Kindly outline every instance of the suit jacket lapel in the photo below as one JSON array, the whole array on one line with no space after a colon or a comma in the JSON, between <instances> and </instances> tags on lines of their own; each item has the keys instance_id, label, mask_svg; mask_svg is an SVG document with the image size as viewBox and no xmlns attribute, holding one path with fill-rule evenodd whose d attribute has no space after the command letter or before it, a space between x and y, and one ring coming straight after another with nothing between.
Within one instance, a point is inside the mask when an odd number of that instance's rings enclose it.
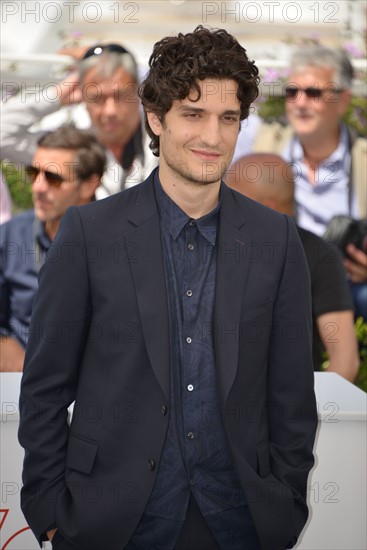
<instances>
[{"instance_id":1,"label":"suit jacket lapel","mask_svg":"<svg viewBox=\"0 0 367 550\"><path fill-rule=\"evenodd\" d=\"M152 175L148 180L139 186L137 197L134 207L129 215L129 220L135 227L132 231L125 235L127 250L133 252L130 262L131 269L134 282L145 342L152 367L164 393L168 398L169 392L170 355L168 310L161 240L160 222L154 194Z\"/></svg>"},{"instance_id":2,"label":"suit jacket lapel","mask_svg":"<svg viewBox=\"0 0 367 550\"><path fill-rule=\"evenodd\" d=\"M214 344L220 401L225 403L229 392L234 382L238 366L239 332L244 291L245 289L249 263L246 259L250 238L244 231L246 223L237 206L232 193L226 186L222 185L222 192L218 246L214 318Z\"/></svg>"},{"instance_id":3,"label":"suit jacket lapel","mask_svg":"<svg viewBox=\"0 0 367 550\"><path fill-rule=\"evenodd\" d=\"M153 176L137 188L137 199L129 215L129 220L134 226L133 230L125 235L127 250L133 252L130 264L135 286L142 327L148 354L155 374L166 396L169 394L170 353L168 308L163 260L159 217L153 187ZM237 206L231 191L223 184L218 242L216 283L214 317L214 345L220 397L222 402L226 401L236 375L238 362L239 327L249 262L246 260L247 248L250 243L250 238L244 231L246 223Z\"/></svg>"}]
</instances>

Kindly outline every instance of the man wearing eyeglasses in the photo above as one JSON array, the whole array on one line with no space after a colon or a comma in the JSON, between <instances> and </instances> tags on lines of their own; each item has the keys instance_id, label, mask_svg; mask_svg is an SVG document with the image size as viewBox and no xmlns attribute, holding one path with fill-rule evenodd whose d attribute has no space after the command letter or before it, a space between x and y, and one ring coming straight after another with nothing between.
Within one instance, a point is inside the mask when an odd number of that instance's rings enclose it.
<instances>
[{"instance_id":1,"label":"man wearing eyeglasses","mask_svg":"<svg viewBox=\"0 0 367 550\"><path fill-rule=\"evenodd\" d=\"M120 44L98 44L86 50L70 49L60 52L78 57L77 68L62 82L55 87L56 98L48 98L53 93L43 87L32 95L32 91L23 90L15 97L8 100L3 107L0 140L2 156L13 162L22 164L29 163L34 152L39 131L33 131L37 124L48 129L57 127L61 120L72 120L81 128L92 128L99 140L106 149L107 159L106 170L99 188L96 193L96 198L100 199L141 182L157 164L156 158L152 155L142 121L142 113L137 91L139 83L138 68L134 56Z\"/></svg>"},{"instance_id":2,"label":"man wearing eyeglasses","mask_svg":"<svg viewBox=\"0 0 367 550\"><path fill-rule=\"evenodd\" d=\"M0 237L0 252L1 256L0 271L0 372L21 371L23 367L24 351L28 338L33 299L38 286L38 271L43 263L58 230L61 219L67 209L71 206L89 203L94 197L105 168L106 159L103 147L91 133L79 130L72 126L67 125L43 136L38 142L38 146L31 164L26 167L26 175L31 186L34 209L16 216L1 226ZM49 253L57 260L59 251L51 249Z\"/></svg>"},{"instance_id":3,"label":"man wearing eyeglasses","mask_svg":"<svg viewBox=\"0 0 367 550\"><path fill-rule=\"evenodd\" d=\"M304 47L294 52L290 62L290 72L285 90L286 110L289 126L285 127L278 123L262 125L254 142L253 152L279 152L287 162L292 163L295 177L295 196L298 225L322 237L334 215L344 215L356 219L367 218L366 186L367 144L366 140L355 135L341 120L350 103L353 68L345 52L329 49L319 45L313 45ZM357 314L367 317L367 250L358 249L354 244L348 244L344 264L350 278Z\"/></svg>"}]
</instances>

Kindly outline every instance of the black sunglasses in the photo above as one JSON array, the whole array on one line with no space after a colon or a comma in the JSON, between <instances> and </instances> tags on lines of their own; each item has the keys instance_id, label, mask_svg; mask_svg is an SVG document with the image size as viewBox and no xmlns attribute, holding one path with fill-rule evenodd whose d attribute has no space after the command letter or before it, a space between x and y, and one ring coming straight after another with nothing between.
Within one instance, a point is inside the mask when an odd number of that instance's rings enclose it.
<instances>
[{"instance_id":1,"label":"black sunglasses","mask_svg":"<svg viewBox=\"0 0 367 550\"><path fill-rule=\"evenodd\" d=\"M60 187L63 182L66 181L65 178L58 173L47 170L43 170L37 166L29 165L25 167L26 174L29 179L31 184L33 184L41 172L43 173L46 180L49 185L55 187Z\"/></svg>"},{"instance_id":2,"label":"black sunglasses","mask_svg":"<svg viewBox=\"0 0 367 550\"><path fill-rule=\"evenodd\" d=\"M86 52L83 57L83 59L86 59L91 57L95 55L100 55L104 52L108 52L122 54L127 54L131 55L123 46L116 44L111 43L113 44L101 45L97 44L89 48Z\"/></svg>"},{"instance_id":3,"label":"black sunglasses","mask_svg":"<svg viewBox=\"0 0 367 550\"><path fill-rule=\"evenodd\" d=\"M312 99L320 99L324 93L335 94L335 93L339 94L343 90L337 89L324 89L316 87L312 87L302 88L291 86L287 86L285 89L285 99L294 99L302 92L306 94L307 98Z\"/></svg>"}]
</instances>

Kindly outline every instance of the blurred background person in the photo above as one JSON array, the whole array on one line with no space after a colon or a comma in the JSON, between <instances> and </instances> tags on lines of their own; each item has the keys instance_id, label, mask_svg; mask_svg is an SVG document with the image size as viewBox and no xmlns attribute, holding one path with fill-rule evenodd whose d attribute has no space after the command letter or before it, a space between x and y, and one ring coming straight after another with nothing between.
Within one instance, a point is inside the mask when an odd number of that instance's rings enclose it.
<instances>
[{"instance_id":1,"label":"blurred background person","mask_svg":"<svg viewBox=\"0 0 367 550\"><path fill-rule=\"evenodd\" d=\"M295 176L295 192L297 225L323 237L333 216L344 215L359 220L367 217L367 201L366 194L367 140L358 136L341 121L348 107L352 96L351 90L353 75L353 68L345 51L332 49L319 45L305 45L294 52L290 61L290 72L285 90L286 110L289 126L283 126L279 123L262 124L253 143L253 152L277 152L288 162L292 163ZM367 320L367 250L359 249L351 242L345 249L344 266L349 275L355 306L355 313Z\"/></svg>"},{"instance_id":2,"label":"blurred background person","mask_svg":"<svg viewBox=\"0 0 367 550\"><path fill-rule=\"evenodd\" d=\"M0 144L3 157L19 165L29 163L35 151L37 140L40 136L39 125L46 116L59 111L63 107L84 104L87 112L80 108L73 114L68 108L64 115L82 127L91 127L100 141L106 149L107 157L106 171L99 188L96 193L96 198L102 198L138 183L146 177L158 163L149 148L149 142L143 126L141 105L137 94L139 83L137 63L134 57L129 51L119 44L98 44L86 49L77 48L73 55L82 57L77 63L77 69L69 75L56 87L57 101L50 101L45 94L27 93L25 98L20 94L8 100L2 107L2 123L0 132ZM64 120L61 114L53 120ZM67 50L71 55L74 50Z\"/></svg>"},{"instance_id":3,"label":"blurred background person","mask_svg":"<svg viewBox=\"0 0 367 550\"><path fill-rule=\"evenodd\" d=\"M86 204L93 200L105 169L106 159L105 151L93 133L78 129L71 125L64 125L40 138L32 162L26 169L32 189L34 209L15 216L0 227L0 372L22 371L34 296L38 286L38 272L57 233L62 216L69 206ZM54 256L57 260L57 250Z\"/></svg>"},{"instance_id":4,"label":"blurred background person","mask_svg":"<svg viewBox=\"0 0 367 550\"><path fill-rule=\"evenodd\" d=\"M358 346L354 329L353 303L348 286L345 273L338 254L333 247L309 231L297 226L305 252L310 271L311 279L313 326L313 352L314 370L320 371L323 360L323 351L327 350L329 361L328 371L337 373L353 383L358 373L359 363ZM245 156L232 166L226 174L225 180L228 185L242 194L273 209L293 217L295 213L293 167L279 156L268 153L259 153Z\"/></svg>"},{"instance_id":5,"label":"blurred background person","mask_svg":"<svg viewBox=\"0 0 367 550\"><path fill-rule=\"evenodd\" d=\"M7 184L2 171L0 171L0 224L4 223L10 219L12 214L12 203L10 195Z\"/></svg>"}]
</instances>

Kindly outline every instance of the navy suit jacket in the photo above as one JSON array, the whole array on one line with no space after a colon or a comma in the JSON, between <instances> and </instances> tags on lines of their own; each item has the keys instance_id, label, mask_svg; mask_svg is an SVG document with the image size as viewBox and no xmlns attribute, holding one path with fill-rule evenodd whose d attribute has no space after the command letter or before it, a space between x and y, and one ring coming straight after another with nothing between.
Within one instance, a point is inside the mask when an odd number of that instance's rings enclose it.
<instances>
[{"instance_id":1,"label":"navy suit jacket","mask_svg":"<svg viewBox=\"0 0 367 550\"><path fill-rule=\"evenodd\" d=\"M63 536L81 550L121 550L133 534L153 488L168 425L170 373L168 313L159 219L151 175L143 184L87 206L69 208L41 271L21 387L19 440L25 449L22 497L22 510L39 541L46 530L56 525ZM307 519L306 490L307 477L314 461L312 452L317 421L313 382L310 282L303 250L293 221L223 186L219 228L214 316L211 326L203 327L202 337L213 337L214 343L218 391L226 436L254 520L262 549L279 550L297 538ZM73 416L69 426L67 408L75 401ZM215 404L204 404L206 415Z\"/></svg>"}]
</instances>

